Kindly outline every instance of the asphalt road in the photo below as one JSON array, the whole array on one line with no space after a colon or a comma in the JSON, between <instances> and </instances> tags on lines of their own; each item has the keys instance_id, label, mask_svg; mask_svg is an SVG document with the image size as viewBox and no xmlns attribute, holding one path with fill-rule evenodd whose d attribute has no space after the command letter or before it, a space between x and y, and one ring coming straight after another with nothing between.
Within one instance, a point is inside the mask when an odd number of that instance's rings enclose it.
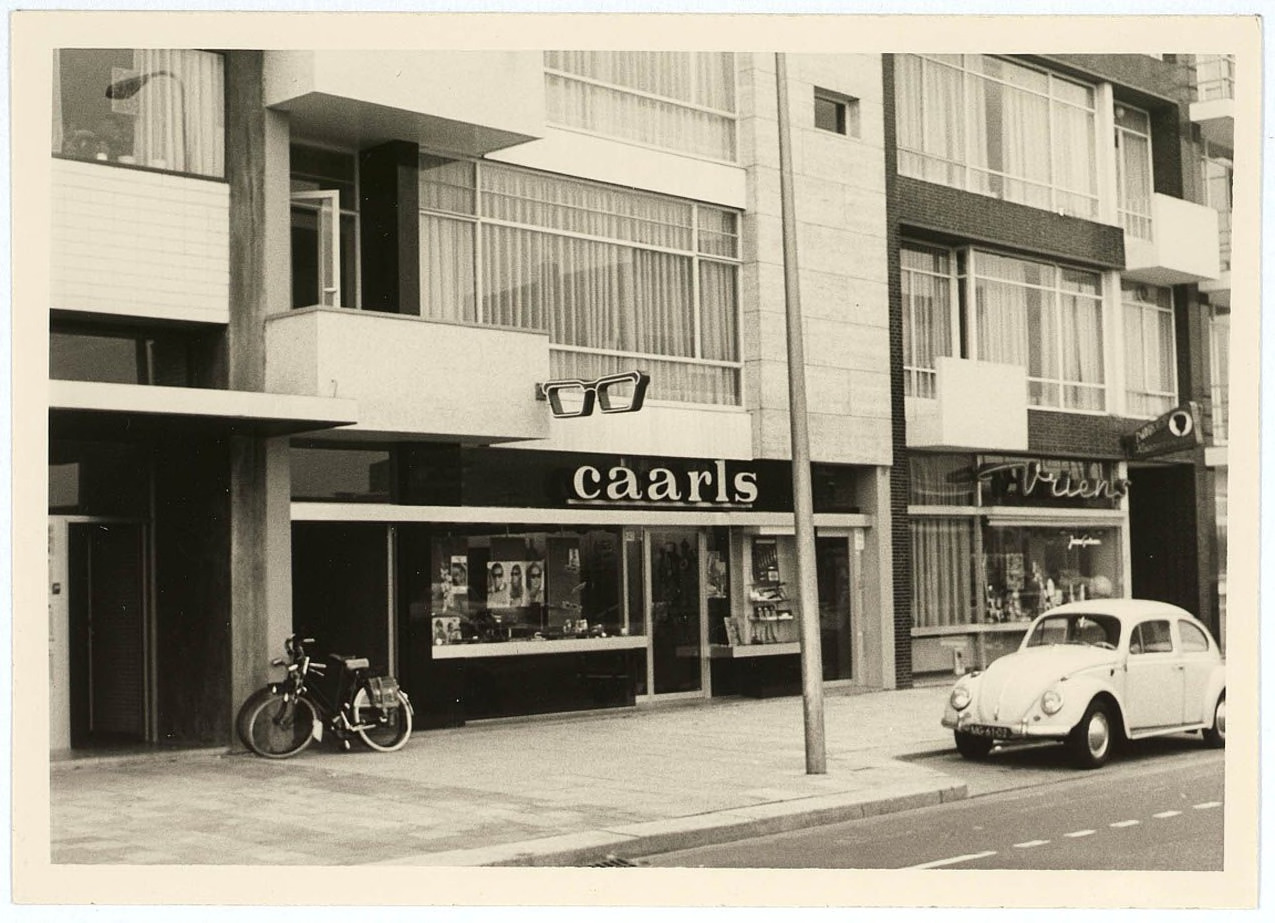
<instances>
[{"instance_id":1,"label":"asphalt road","mask_svg":"<svg viewBox=\"0 0 1275 923\"><path fill-rule=\"evenodd\" d=\"M1223 857L1223 753L1202 749L1198 738L1144 745L1100 770L1085 772L1067 768L1063 754L1055 746L1008 753L984 763L961 763L943 769L968 781L972 798L943 805L750 840L647 857L642 864L664 867L792 868L1108 869L1131 870L1221 870ZM918 757L927 760L961 759L944 753Z\"/></svg>"}]
</instances>

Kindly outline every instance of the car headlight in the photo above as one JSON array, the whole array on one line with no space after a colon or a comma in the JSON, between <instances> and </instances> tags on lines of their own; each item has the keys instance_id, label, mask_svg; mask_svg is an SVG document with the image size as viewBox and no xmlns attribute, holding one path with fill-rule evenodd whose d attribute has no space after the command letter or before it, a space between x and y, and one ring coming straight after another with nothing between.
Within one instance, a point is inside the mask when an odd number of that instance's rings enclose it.
<instances>
[{"instance_id":1,"label":"car headlight","mask_svg":"<svg viewBox=\"0 0 1275 923\"><path fill-rule=\"evenodd\" d=\"M1053 715L1059 712L1063 708L1064 700L1062 693L1055 689L1050 689L1044 693L1041 699L1041 707L1043 712L1047 715Z\"/></svg>"},{"instance_id":2,"label":"car headlight","mask_svg":"<svg viewBox=\"0 0 1275 923\"><path fill-rule=\"evenodd\" d=\"M971 694L969 688L963 684L955 687L952 691L950 697L950 704L955 710L960 711L964 709L970 704L971 698Z\"/></svg>"}]
</instances>

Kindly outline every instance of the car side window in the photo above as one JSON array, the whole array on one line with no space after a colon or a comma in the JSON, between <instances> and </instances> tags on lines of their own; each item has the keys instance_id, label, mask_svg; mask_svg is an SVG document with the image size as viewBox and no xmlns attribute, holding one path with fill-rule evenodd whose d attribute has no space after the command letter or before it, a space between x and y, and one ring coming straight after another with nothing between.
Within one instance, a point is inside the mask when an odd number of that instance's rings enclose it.
<instances>
[{"instance_id":1,"label":"car side window","mask_svg":"<svg viewBox=\"0 0 1275 923\"><path fill-rule=\"evenodd\" d=\"M1183 652L1205 652L1209 650L1209 642L1206 635L1196 626L1188 622L1179 620L1178 624L1181 643Z\"/></svg>"},{"instance_id":2,"label":"car side window","mask_svg":"<svg viewBox=\"0 0 1275 923\"><path fill-rule=\"evenodd\" d=\"M1170 632L1170 624L1168 620L1150 620L1136 626L1130 640L1130 654L1157 653L1172 652L1173 648Z\"/></svg>"}]
</instances>

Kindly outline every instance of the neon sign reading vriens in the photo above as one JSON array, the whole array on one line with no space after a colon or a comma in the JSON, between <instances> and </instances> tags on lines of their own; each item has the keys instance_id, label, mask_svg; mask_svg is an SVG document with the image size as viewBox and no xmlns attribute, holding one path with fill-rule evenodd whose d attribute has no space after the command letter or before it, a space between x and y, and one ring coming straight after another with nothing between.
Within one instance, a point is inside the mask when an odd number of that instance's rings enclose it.
<instances>
[{"instance_id":1,"label":"neon sign reading vriens","mask_svg":"<svg viewBox=\"0 0 1275 923\"><path fill-rule=\"evenodd\" d=\"M1014 477L1024 498L1032 496L1040 488L1051 497L1059 499L1105 499L1119 501L1128 495L1130 483L1127 479L1099 477L1094 478L1076 477L1068 470L1056 471L1047 469L1040 461L1031 460L989 464L980 466L977 473L980 480L986 480L998 474L1007 473Z\"/></svg>"}]
</instances>

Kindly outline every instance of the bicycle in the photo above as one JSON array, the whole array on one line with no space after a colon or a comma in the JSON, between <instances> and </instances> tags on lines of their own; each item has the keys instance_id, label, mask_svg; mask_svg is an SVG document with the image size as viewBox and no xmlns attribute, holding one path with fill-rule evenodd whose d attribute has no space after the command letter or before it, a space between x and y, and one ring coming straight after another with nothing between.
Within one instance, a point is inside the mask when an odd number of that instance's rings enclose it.
<instances>
[{"instance_id":1,"label":"bicycle","mask_svg":"<svg viewBox=\"0 0 1275 923\"><path fill-rule=\"evenodd\" d=\"M241 741L258 756L281 760L298 754L329 729L343 750L350 750L352 735L357 735L369 748L382 752L395 752L407 742L412 730L413 707L393 676L370 675L368 658L332 655L325 662L311 658L304 648L315 640L293 635L284 641L288 659L274 659L271 665L288 669L284 680L270 683L250 696L240 710L237 726Z\"/></svg>"}]
</instances>

